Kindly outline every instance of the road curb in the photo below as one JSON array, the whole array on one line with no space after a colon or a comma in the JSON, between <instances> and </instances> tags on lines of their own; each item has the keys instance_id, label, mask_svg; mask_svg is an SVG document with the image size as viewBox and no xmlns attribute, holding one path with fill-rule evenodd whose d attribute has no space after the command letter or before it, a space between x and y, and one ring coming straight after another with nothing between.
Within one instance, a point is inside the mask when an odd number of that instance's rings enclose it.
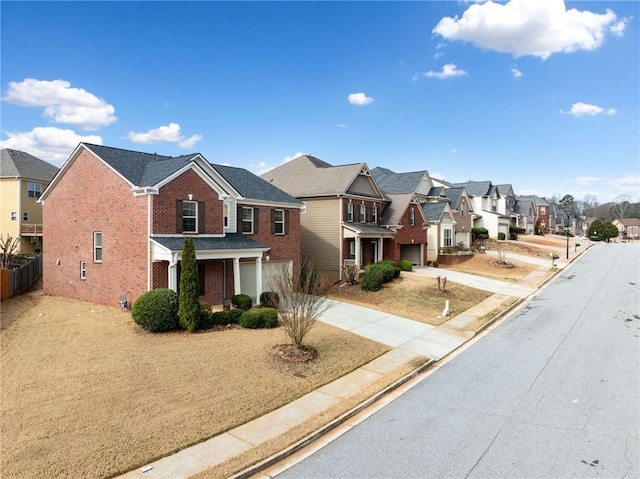
<instances>
[{"instance_id":1,"label":"road curb","mask_svg":"<svg viewBox=\"0 0 640 479\"><path fill-rule=\"evenodd\" d=\"M231 476L230 479L246 479L275 464L297 452L345 422L363 410L369 407L407 382L425 371L438 361L430 359L398 380L337 418L285 449Z\"/></svg>"}]
</instances>

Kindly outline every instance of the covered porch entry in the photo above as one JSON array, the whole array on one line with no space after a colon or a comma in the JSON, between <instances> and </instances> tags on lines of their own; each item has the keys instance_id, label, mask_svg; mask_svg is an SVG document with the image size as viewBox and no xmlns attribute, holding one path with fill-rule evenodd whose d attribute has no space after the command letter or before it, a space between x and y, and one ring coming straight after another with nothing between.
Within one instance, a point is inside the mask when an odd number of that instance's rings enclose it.
<instances>
[{"instance_id":1,"label":"covered porch entry","mask_svg":"<svg viewBox=\"0 0 640 479\"><path fill-rule=\"evenodd\" d=\"M367 265L382 260L384 257L385 239L390 240L395 237L395 231L380 226L359 224L345 223L342 228L343 232L343 264L355 264L360 269Z\"/></svg>"}]
</instances>

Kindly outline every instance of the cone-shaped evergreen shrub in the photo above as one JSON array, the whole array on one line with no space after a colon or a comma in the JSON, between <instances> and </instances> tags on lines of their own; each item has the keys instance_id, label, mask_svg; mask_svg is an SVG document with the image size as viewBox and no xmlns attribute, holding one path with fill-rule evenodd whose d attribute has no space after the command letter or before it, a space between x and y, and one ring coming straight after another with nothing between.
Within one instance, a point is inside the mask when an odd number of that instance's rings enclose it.
<instances>
[{"instance_id":1,"label":"cone-shaped evergreen shrub","mask_svg":"<svg viewBox=\"0 0 640 479\"><path fill-rule=\"evenodd\" d=\"M199 325L200 317L199 284L195 251L192 238L187 236L184 240L181 263L180 287L179 298L179 308L178 315L180 325L191 332L195 331Z\"/></svg>"}]
</instances>

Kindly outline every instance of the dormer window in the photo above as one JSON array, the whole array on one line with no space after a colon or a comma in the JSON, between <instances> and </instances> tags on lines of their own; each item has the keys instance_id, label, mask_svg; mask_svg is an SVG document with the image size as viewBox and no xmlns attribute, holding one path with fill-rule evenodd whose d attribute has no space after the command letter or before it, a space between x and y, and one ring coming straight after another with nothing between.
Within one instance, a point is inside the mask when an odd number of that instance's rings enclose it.
<instances>
[{"instance_id":1,"label":"dormer window","mask_svg":"<svg viewBox=\"0 0 640 479\"><path fill-rule=\"evenodd\" d=\"M411 210L410 211L410 216L409 218L410 226L415 226L415 210L413 209Z\"/></svg>"}]
</instances>

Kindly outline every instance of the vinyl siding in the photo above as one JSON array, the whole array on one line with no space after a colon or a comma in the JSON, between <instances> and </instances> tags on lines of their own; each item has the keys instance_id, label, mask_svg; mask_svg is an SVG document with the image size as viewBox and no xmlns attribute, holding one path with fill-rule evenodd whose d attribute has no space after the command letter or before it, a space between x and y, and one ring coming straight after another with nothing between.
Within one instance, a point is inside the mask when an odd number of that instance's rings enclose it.
<instances>
[{"instance_id":1,"label":"vinyl siding","mask_svg":"<svg viewBox=\"0 0 640 479\"><path fill-rule=\"evenodd\" d=\"M300 215L301 221L301 248L303 258L311 259L318 268L329 273L340 273L341 212L342 204L339 198L332 198L328 199L306 199L306 214Z\"/></svg>"},{"instance_id":2,"label":"vinyl siding","mask_svg":"<svg viewBox=\"0 0 640 479\"><path fill-rule=\"evenodd\" d=\"M14 211L20 216L18 200L18 190L20 181L13 179L2 179L0 183L0 233L9 234L14 238L19 236L19 231L20 217L15 221L11 221L11 212Z\"/></svg>"},{"instance_id":3,"label":"vinyl siding","mask_svg":"<svg viewBox=\"0 0 640 479\"><path fill-rule=\"evenodd\" d=\"M372 182L372 178L364 175L359 175L353 182L348 189L347 193L351 195L371 197L379 198L379 195L374 186Z\"/></svg>"}]
</instances>

